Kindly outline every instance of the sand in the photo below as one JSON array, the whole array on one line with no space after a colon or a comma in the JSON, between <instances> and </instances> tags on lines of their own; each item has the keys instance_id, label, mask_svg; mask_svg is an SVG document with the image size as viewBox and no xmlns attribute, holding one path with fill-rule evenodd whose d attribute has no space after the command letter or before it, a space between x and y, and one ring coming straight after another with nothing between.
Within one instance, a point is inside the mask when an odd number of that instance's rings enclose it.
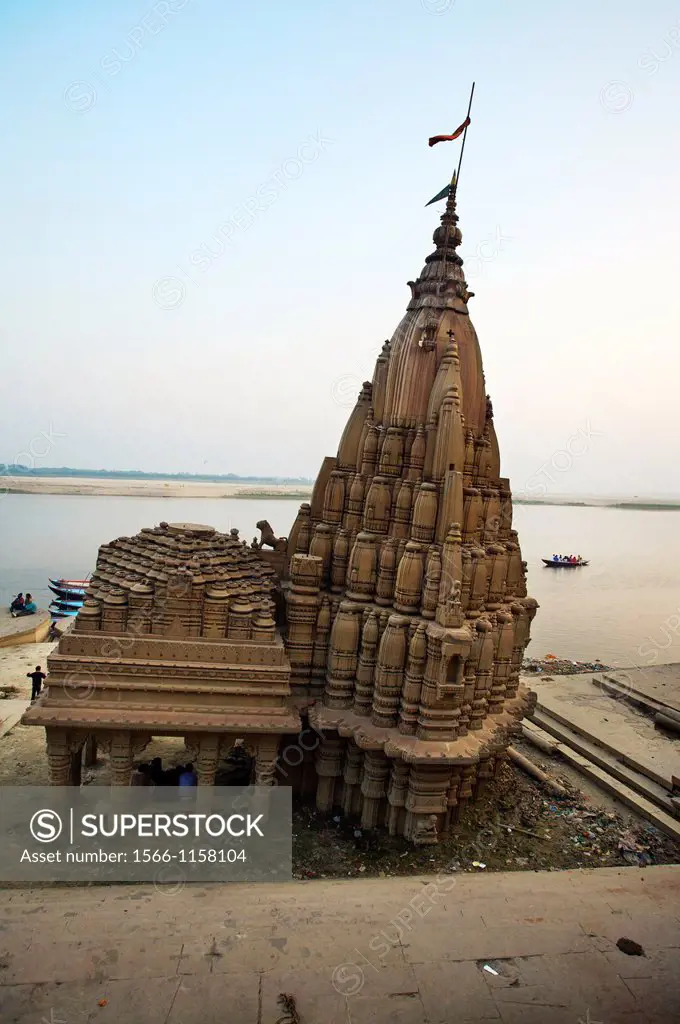
<instances>
[{"instance_id":1,"label":"sand","mask_svg":"<svg viewBox=\"0 0 680 1024\"><path fill-rule=\"evenodd\" d=\"M151 479L123 479L67 477L28 477L8 475L0 478L0 491L16 493L57 495L74 495L187 498L298 498L305 500L311 496L312 486L304 484L260 484L256 482L240 483Z\"/></svg>"}]
</instances>

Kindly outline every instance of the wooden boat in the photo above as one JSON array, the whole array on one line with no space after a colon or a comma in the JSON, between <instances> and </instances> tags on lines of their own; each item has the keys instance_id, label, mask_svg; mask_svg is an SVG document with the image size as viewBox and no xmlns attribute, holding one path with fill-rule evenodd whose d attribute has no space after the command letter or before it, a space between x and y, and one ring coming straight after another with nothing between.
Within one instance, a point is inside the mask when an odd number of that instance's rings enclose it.
<instances>
[{"instance_id":1,"label":"wooden boat","mask_svg":"<svg viewBox=\"0 0 680 1024\"><path fill-rule=\"evenodd\" d=\"M82 605L77 606L64 604L65 603L53 601L50 605L49 608L50 613L53 618L62 618L76 615Z\"/></svg>"},{"instance_id":2,"label":"wooden boat","mask_svg":"<svg viewBox=\"0 0 680 1024\"><path fill-rule=\"evenodd\" d=\"M572 568L583 567L589 565L589 560L582 560L574 562L562 561L542 558L542 561L546 567L557 568Z\"/></svg>"},{"instance_id":3,"label":"wooden boat","mask_svg":"<svg viewBox=\"0 0 680 1024\"><path fill-rule=\"evenodd\" d=\"M49 588L58 598L65 599L84 599L85 591L89 581L85 580L81 580L49 579Z\"/></svg>"}]
</instances>

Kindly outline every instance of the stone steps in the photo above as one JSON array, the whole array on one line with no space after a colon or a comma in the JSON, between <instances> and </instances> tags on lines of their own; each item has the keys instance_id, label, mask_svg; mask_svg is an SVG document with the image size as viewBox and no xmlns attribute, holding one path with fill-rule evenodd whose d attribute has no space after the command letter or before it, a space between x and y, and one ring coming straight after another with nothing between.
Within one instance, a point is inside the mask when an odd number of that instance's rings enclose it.
<instances>
[{"instance_id":1,"label":"stone steps","mask_svg":"<svg viewBox=\"0 0 680 1024\"><path fill-rule=\"evenodd\" d=\"M577 733L549 720L550 716L538 711L526 725L525 735L531 742L533 734L542 750L549 747L577 770L638 814L675 840L680 842L680 823L671 816L679 814L675 805L662 788L640 775L628 780L636 786L622 782L623 765L608 764L615 772L603 767L606 762L602 751L598 752L593 745L579 737ZM654 798L664 800L663 805L659 805ZM582 750L588 750L590 754L583 754Z\"/></svg>"},{"instance_id":2,"label":"stone steps","mask_svg":"<svg viewBox=\"0 0 680 1024\"><path fill-rule=\"evenodd\" d=\"M573 746L572 737L587 748L580 752L589 758L592 752L607 759L607 763L600 765L610 771L610 765L633 773L620 781L629 782L632 777L644 777L656 787L665 791L667 797L673 788L671 777L658 772L650 765L627 754L600 734L592 732L552 706L548 707L539 700L535 709L534 720L548 732L557 735L550 726L559 727L564 734L556 736ZM544 718L548 724L544 724L536 717L536 713Z\"/></svg>"}]
</instances>

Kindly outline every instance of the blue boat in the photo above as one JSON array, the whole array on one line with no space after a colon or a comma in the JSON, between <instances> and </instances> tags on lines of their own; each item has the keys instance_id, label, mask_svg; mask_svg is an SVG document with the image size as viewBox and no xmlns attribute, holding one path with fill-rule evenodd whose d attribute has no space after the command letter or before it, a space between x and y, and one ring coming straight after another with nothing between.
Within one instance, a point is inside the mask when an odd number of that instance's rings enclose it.
<instances>
[{"instance_id":1,"label":"blue boat","mask_svg":"<svg viewBox=\"0 0 680 1024\"><path fill-rule=\"evenodd\" d=\"M59 600L75 601L80 600L84 600L86 588L89 581L83 580L49 579L49 589L56 595Z\"/></svg>"}]
</instances>

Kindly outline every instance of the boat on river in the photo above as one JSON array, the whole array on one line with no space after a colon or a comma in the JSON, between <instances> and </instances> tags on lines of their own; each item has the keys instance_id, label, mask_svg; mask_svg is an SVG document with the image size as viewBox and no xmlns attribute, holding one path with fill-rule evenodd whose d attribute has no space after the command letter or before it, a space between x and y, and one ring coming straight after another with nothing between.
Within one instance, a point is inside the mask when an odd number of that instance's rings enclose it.
<instances>
[{"instance_id":1,"label":"boat on river","mask_svg":"<svg viewBox=\"0 0 680 1024\"><path fill-rule=\"evenodd\" d=\"M583 567L589 565L589 560L581 559L573 562L561 560L548 559L542 558L544 565L551 568L572 568Z\"/></svg>"},{"instance_id":2,"label":"boat on river","mask_svg":"<svg viewBox=\"0 0 680 1024\"><path fill-rule=\"evenodd\" d=\"M63 618L76 615L82 606L83 602L68 602L59 600L55 600L50 603L49 609L50 613L53 618Z\"/></svg>"},{"instance_id":3,"label":"boat on river","mask_svg":"<svg viewBox=\"0 0 680 1024\"><path fill-rule=\"evenodd\" d=\"M74 601L78 600L83 601L85 597L85 591L89 581L85 580L50 579L49 580L49 589L61 600Z\"/></svg>"}]
</instances>

